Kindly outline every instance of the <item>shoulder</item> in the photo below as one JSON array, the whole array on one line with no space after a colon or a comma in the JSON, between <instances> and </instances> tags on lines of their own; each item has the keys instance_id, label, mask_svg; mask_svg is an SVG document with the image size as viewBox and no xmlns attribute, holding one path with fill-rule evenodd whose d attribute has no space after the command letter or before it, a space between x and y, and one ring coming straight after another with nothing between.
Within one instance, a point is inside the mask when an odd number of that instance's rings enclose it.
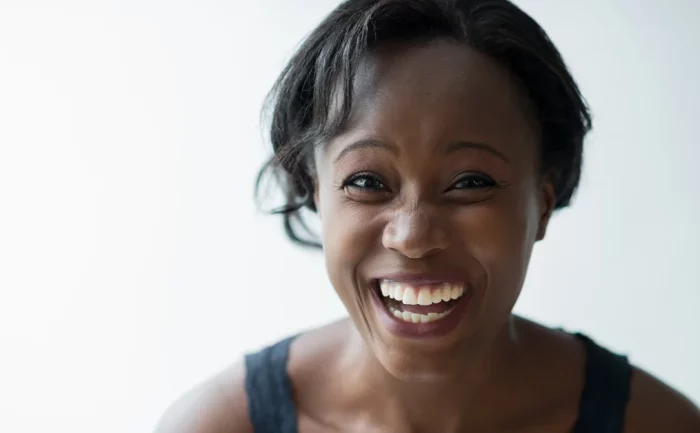
<instances>
[{"instance_id":1,"label":"shoulder","mask_svg":"<svg viewBox=\"0 0 700 433\"><path fill-rule=\"evenodd\" d=\"M188 392L172 404L161 418L155 433L254 433L249 417L248 397L246 393L246 375L245 362L241 360ZM327 373L327 364L332 362L336 357L341 333L345 326L338 322L319 329L306 332L293 339L285 339L277 343L291 342L289 357L286 367L290 379L295 406L306 407L307 399L303 396L316 396L320 384L331 378ZM317 404L315 400L307 402L313 406ZM283 347L276 343L273 347Z\"/></svg>"},{"instance_id":2,"label":"shoulder","mask_svg":"<svg viewBox=\"0 0 700 433\"><path fill-rule=\"evenodd\" d=\"M687 398L679 392L639 367L632 366L631 381L629 385L629 398L625 410L624 433L700 433L700 409ZM566 386L562 388L576 390L573 394L565 393L566 396L575 394L578 407L583 383L567 379L576 376L565 368L558 374L556 365L579 366L586 355L582 350L581 339L559 330L552 330L530 323L526 329L539 338L529 340L545 347L542 351L538 351L538 359L546 359L562 361L547 365L548 375L553 375ZM600 347L590 340L596 347Z\"/></svg>"},{"instance_id":3,"label":"shoulder","mask_svg":"<svg viewBox=\"0 0 700 433\"><path fill-rule=\"evenodd\" d=\"M248 407L245 389L245 368L243 362L239 362L230 367L191 390L181 397L170 406L162 417L154 433L253 433L253 428L248 419Z\"/></svg>"},{"instance_id":4,"label":"shoulder","mask_svg":"<svg viewBox=\"0 0 700 433\"><path fill-rule=\"evenodd\" d=\"M700 433L700 410L687 398L680 393L650 374L639 368L634 368L630 388L630 398L627 408L625 422L625 433L657 433L671 431L678 433Z\"/></svg>"}]
</instances>

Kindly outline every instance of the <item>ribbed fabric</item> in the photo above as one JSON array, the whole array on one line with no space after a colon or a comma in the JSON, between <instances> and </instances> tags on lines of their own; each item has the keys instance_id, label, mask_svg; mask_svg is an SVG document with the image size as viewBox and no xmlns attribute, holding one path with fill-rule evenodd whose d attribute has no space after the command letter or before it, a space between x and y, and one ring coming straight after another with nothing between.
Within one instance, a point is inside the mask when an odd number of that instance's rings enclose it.
<instances>
[{"instance_id":1,"label":"ribbed fabric","mask_svg":"<svg viewBox=\"0 0 700 433\"><path fill-rule=\"evenodd\" d=\"M290 337L264 349L256 353L246 355L245 360L246 370L245 387L248 399L249 413L249 419L254 428L255 433L297 433L297 418L292 395L291 384L286 369L290 345L295 337Z\"/></svg>"}]
</instances>

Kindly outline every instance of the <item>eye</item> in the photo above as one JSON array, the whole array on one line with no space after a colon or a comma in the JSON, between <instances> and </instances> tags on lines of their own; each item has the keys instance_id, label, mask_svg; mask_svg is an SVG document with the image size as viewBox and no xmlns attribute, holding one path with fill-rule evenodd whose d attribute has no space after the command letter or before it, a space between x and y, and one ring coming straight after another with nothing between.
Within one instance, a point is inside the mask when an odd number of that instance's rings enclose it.
<instances>
[{"instance_id":1,"label":"eye","mask_svg":"<svg viewBox=\"0 0 700 433\"><path fill-rule=\"evenodd\" d=\"M483 189L489 188L495 186L496 182L489 176L485 174L481 173L472 173L461 176L448 190L460 190Z\"/></svg>"},{"instance_id":2,"label":"eye","mask_svg":"<svg viewBox=\"0 0 700 433\"><path fill-rule=\"evenodd\" d=\"M370 174L363 173L353 176L347 180L344 184L345 187L356 188L362 190L387 190L386 186L377 177Z\"/></svg>"}]
</instances>

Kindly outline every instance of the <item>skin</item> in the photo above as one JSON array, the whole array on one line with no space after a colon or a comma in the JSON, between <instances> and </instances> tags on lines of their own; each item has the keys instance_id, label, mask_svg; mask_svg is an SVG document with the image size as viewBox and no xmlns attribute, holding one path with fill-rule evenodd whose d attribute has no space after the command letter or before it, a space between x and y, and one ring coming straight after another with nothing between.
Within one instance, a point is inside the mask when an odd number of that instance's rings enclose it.
<instances>
[{"instance_id":1,"label":"skin","mask_svg":"<svg viewBox=\"0 0 700 433\"><path fill-rule=\"evenodd\" d=\"M507 333L511 310L520 292L534 243L543 237L555 201L552 184L542 181L537 168L538 134L528 113L526 101L507 73L477 53L452 44L432 44L409 51L389 46L366 62L356 81L358 85L357 111L346 131L317 152L317 207L321 216L324 251L329 276L363 339L379 362L392 376L411 382L453 382L467 370L475 377L491 364L493 351L509 351L512 335L495 340L499 333ZM471 311L456 331L444 338L416 341L392 336L379 323L369 300L371 279L394 272L435 272L457 281L467 281L472 291ZM354 147L359 140L373 140L373 146Z\"/></svg>"},{"instance_id":2,"label":"skin","mask_svg":"<svg viewBox=\"0 0 700 433\"><path fill-rule=\"evenodd\" d=\"M288 368L298 412L300 432L343 431L372 432L568 432L575 423L583 384L584 350L570 335L540 326L511 314L522 286L534 244L543 238L554 206L554 188L538 167L539 133L526 97L509 73L483 54L450 42L436 41L418 46L388 45L365 60L356 78L355 112L344 131L316 152L316 202L322 224L322 239L329 278L348 311L350 318L301 335L292 345ZM370 300L372 280L390 271L437 272L468 283L472 294L468 312L455 329L443 337L419 340L397 337L384 329ZM187 395L168 411L158 431L162 433L251 432L241 366L236 364ZM625 431L637 433L669 431L700 432L700 413L687 399L641 370L635 369Z\"/></svg>"}]
</instances>

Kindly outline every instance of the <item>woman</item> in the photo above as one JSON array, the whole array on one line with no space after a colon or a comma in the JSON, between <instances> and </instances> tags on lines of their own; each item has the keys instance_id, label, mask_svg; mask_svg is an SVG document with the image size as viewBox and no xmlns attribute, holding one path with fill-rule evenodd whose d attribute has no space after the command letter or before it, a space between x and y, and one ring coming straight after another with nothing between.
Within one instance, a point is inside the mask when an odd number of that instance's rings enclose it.
<instances>
[{"instance_id":1,"label":"woman","mask_svg":"<svg viewBox=\"0 0 700 433\"><path fill-rule=\"evenodd\" d=\"M511 314L522 286L533 245L544 238L552 212L568 205L580 179L583 140L591 124L586 105L558 52L545 33L530 17L506 0L346 0L306 39L281 75L274 89L271 134L274 156L262 173L275 173L289 201L282 211L287 234L298 244L322 246L330 279L351 318L286 340L246 358L245 362L224 372L184 397L166 414L159 431L175 433L356 431L361 432L546 432L607 433L638 432L700 432L700 413L692 403L671 388L581 335L546 328ZM321 243L312 238L300 214L306 208L318 213L321 223Z\"/></svg>"}]
</instances>

